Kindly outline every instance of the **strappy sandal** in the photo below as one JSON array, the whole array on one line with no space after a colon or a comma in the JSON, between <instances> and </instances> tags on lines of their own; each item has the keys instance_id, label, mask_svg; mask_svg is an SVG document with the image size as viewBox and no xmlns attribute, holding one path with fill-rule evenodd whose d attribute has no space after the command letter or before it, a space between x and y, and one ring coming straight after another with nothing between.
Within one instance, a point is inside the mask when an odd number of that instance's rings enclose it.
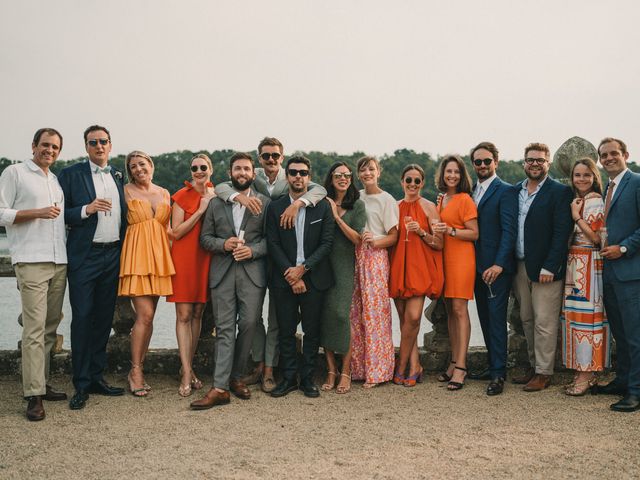
<instances>
[{"instance_id":1,"label":"strappy sandal","mask_svg":"<svg viewBox=\"0 0 640 480\"><path fill-rule=\"evenodd\" d=\"M366 382L361 386L365 389L372 389L377 387L382 384L380 383L374 383Z\"/></svg>"},{"instance_id":2,"label":"strappy sandal","mask_svg":"<svg viewBox=\"0 0 640 480\"><path fill-rule=\"evenodd\" d=\"M191 395L192 393L192 387L191 383L186 385L180 385L178 391L179 395L182 397L187 397Z\"/></svg>"},{"instance_id":3,"label":"strappy sandal","mask_svg":"<svg viewBox=\"0 0 640 480\"><path fill-rule=\"evenodd\" d=\"M392 381L395 385L404 385L405 380L406 380L404 375L400 372L399 371L395 371Z\"/></svg>"},{"instance_id":4,"label":"strappy sandal","mask_svg":"<svg viewBox=\"0 0 640 480\"><path fill-rule=\"evenodd\" d=\"M345 394L351 391L351 375L349 375L341 373L340 376L343 377L348 378L348 386L338 385L336 388L336 393L339 394Z\"/></svg>"},{"instance_id":5,"label":"strappy sandal","mask_svg":"<svg viewBox=\"0 0 640 480\"><path fill-rule=\"evenodd\" d=\"M440 382L445 383L443 382L448 382L451 380L451 376L446 371L441 373L440 373L437 378L437 381ZM448 363L455 365L457 361L453 361L453 360Z\"/></svg>"},{"instance_id":6,"label":"strappy sandal","mask_svg":"<svg viewBox=\"0 0 640 480\"><path fill-rule=\"evenodd\" d=\"M450 391L454 391L461 390L464 386L464 379L463 382L458 382L451 380L448 382L447 389ZM467 370L466 368L458 367L457 366L453 368L465 372L465 379L466 377Z\"/></svg>"},{"instance_id":7,"label":"strappy sandal","mask_svg":"<svg viewBox=\"0 0 640 480\"><path fill-rule=\"evenodd\" d=\"M199 390L203 388L203 382L196 377L194 372L192 370L192 376L190 385L193 390Z\"/></svg>"},{"instance_id":8,"label":"strappy sandal","mask_svg":"<svg viewBox=\"0 0 640 480\"><path fill-rule=\"evenodd\" d=\"M404 382L404 386L407 387L413 387L418 383L423 383L424 369L420 368L422 369L417 373L413 375L411 375L405 378Z\"/></svg>"},{"instance_id":9,"label":"strappy sandal","mask_svg":"<svg viewBox=\"0 0 640 480\"><path fill-rule=\"evenodd\" d=\"M569 396L584 396L589 390L593 394L597 394L597 377L593 374L588 380L580 382L574 382L568 386L565 390L565 394Z\"/></svg>"},{"instance_id":10,"label":"strappy sandal","mask_svg":"<svg viewBox=\"0 0 640 480\"><path fill-rule=\"evenodd\" d=\"M332 383L326 382L325 383L321 385L321 390L324 391L328 391L332 390L335 386L336 376L337 378L337 372L333 371L328 371L327 374L327 381L330 377L334 380L333 381Z\"/></svg>"},{"instance_id":11,"label":"strappy sandal","mask_svg":"<svg viewBox=\"0 0 640 480\"><path fill-rule=\"evenodd\" d=\"M137 364L131 363L131 369L128 375L129 390L132 395L136 397L145 397L148 395L148 391L144 387L144 382L143 387L139 388L134 388L133 384L133 380L131 376L131 370L138 368L142 369L142 364Z\"/></svg>"}]
</instances>

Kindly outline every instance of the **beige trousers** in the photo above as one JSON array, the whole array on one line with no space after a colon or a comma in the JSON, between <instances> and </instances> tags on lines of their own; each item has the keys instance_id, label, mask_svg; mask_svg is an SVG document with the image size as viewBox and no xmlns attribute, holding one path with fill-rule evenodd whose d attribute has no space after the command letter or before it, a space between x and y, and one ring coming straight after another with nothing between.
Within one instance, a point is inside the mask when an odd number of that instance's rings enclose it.
<instances>
[{"instance_id":1,"label":"beige trousers","mask_svg":"<svg viewBox=\"0 0 640 480\"><path fill-rule=\"evenodd\" d=\"M528 354L530 363L537 374L549 375L553 374L557 344L558 330L560 322L559 318L561 309L564 289L564 282L560 280L544 284L537 282L531 282L527 275L524 261L518 261L517 271L513 285L513 292L520 305L520 315L527 343Z\"/></svg>"},{"instance_id":2,"label":"beige trousers","mask_svg":"<svg viewBox=\"0 0 640 480\"><path fill-rule=\"evenodd\" d=\"M23 391L24 396L45 395L49 373L51 350L56 342L56 331L61 319L62 306L66 287L66 277L67 265L61 265L50 262L40 263L19 263L14 266L21 297L23 330L22 339L22 369Z\"/></svg>"}]
</instances>

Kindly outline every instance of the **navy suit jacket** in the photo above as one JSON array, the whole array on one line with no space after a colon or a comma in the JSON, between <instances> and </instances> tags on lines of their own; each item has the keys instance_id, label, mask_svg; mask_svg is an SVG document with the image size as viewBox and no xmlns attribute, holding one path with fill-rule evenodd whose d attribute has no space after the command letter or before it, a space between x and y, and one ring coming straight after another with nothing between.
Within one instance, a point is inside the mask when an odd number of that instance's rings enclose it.
<instances>
[{"instance_id":1,"label":"navy suit jacket","mask_svg":"<svg viewBox=\"0 0 640 480\"><path fill-rule=\"evenodd\" d=\"M304 234L304 246L305 264L310 269L302 278L307 285L311 284L314 288L320 291L326 290L334 285L333 271L329 259L333 242L335 223L329 203L321 200L315 207L311 206L306 207ZM288 268L296 265L297 242L295 228L283 229L280 225L280 216L291 203L289 195L287 194L268 204L266 222L267 246L272 262L269 283L269 288L291 288L284 278L284 272Z\"/></svg>"},{"instance_id":2,"label":"navy suit jacket","mask_svg":"<svg viewBox=\"0 0 640 480\"><path fill-rule=\"evenodd\" d=\"M495 264L503 268L503 272L511 274L515 272L515 244L517 235L518 219L518 207L517 190L511 185L496 177L491 183L482 197L477 207L478 213L479 236L475 243L476 251L476 271L481 275L485 270Z\"/></svg>"},{"instance_id":3,"label":"navy suit jacket","mask_svg":"<svg viewBox=\"0 0 640 480\"><path fill-rule=\"evenodd\" d=\"M554 274L554 280L564 280L567 260L569 239L574 227L570 206L573 199L573 193L570 187L548 177L536 195L529 209L524 226L524 242L525 264L528 277L531 281L538 282L540 271L543 268ZM522 187L523 181L516 185L518 195Z\"/></svg>"},{"instance_id":4,"label":"navy suit jacket","mask_svg":"<svg viewBox=\"0 0 640 480\"><path fill-rule=\"evenodd\" d=\"M65 168L58 174L58 180L64 192L65 204L65 219L68 229L67 246L68 268L72 271L80 267L88 256L96 230L98 219L96 214L90 215L85 219L81 218L81 208L96 199L96 194L89 163L85 161ZM124 197L122 173L112 167L111 174L117 186L119 192L121 212L121 218L120 241L124 240L126 227L127 209Z\"/></svg>"},{"instance_id":5,"label":"navy suit jacket","mask_svg":"<svg viewBox=\"0 0 640 480\"><path fill-rule=\"evenodd\" d=\"M618 281L627 281L640 280L640 256L637 252L640 248L640 175L629 170L621 179L612 198L606 221L608 240L608 245L618 245L627 247L627 253L621 258L609 261L605 260L607 267L612 269Z\"/></svg>"}]
</instances>

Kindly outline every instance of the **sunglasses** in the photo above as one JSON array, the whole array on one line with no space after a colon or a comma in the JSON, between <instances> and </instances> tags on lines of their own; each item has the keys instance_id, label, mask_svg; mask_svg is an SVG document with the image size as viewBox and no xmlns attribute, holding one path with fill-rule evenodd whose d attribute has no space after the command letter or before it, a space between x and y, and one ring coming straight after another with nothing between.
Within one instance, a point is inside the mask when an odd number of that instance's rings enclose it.
<instances>
[{"instance_id":1,"label":"sunglasses","mask_svg":"<svg viewBox=\"0 0 640 480\"><path fill-rule=\"evenodd\" d=\"M525 157L525 162L527 165L531 165L535 163L539 165L546 163L546 158L535 158L527 157L526 159Z\"/></svg>"},{"instance_id":2,"label":"sunglasses","mask_svg":"<svg viewBox=\"0 0 640 480\"><path fill-rule=\"evenodd\" d=\"M270 158L276 161L281 157L281 154L279 153L265 153L267 152L260 154L260 158L265 161L268 161Z\"/></svg>"},{"instance_id":3,"label":"sunglasses","mask_svg":"<svg viewBox=\"0 0 640 480\"><path fill-rule=\"evenodd\" d=\"M335 172L332 174L333 178L338 180L343 178L348 180L352 178L352 173L350 172Z\"/></svg>"},{"instance_id":4,"label":"sunglasses","mask_svg":"<svg viewBox=\"0 0 640 480\"><path fill-rule=\"evenodd\" d=\"M484 164L485 166L489 166L493 161L493 159L491 158L487 158L483 159L477 159L473 160L473 164L476 166L480 166Z\"/></svg>"},{"instance_id":5,"label":"sunglasses","mask_svg":"<svg viewBox=\"0 0 640 480\"><path fill-rule=\"evenodd\" d=\"M194 173L198 171L198 169L203 172L207 171L208 170L208 166L206 165L193 165L190 167L192 172L194 172Z\"/></svg>"},{"instance_id":6,"label":"sunglasses","mask_svg":"<svg viewBox=\"0 0 640 480\"><path fill-rule=\"evenodd\" d=\"M404 180L404 182L408 185L415 183L415 185L420 185L422 182L423 181L419 178L406 177Z\"/></svg>"},{"instance_id":7,"label":"sunglasses","mask_svg":"<svg viewBox=\"0 0 640 480\"><path fill-rule=\"evenodd\" d=\"M109 140L107 139L92 139L94 140L89 140L87 141L88 145L92 147L96 147L98 144L98 143L103 146L106 146L109 142Z\"/></svg>"},{"instance_id":8,"label":"sunglasses","mask_svg":"<svg viewBox=\"0 0 640 480\"><path fill-rule=\"evenodd\" d=\"M309 174L309 170L308 170L288 169L287 174L290 176L294 177L299 175L301 177L307 177Z\"/></svg>"}]
</instances>

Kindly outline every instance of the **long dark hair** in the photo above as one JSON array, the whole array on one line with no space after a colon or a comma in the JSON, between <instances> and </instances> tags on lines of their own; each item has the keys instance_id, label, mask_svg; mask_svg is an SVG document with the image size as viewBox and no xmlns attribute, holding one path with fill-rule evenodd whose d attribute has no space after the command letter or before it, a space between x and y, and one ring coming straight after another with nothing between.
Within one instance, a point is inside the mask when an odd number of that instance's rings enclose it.
<instances>
[{"instance_id":1,"label":"long dark hair","mask_svg":"<svg viewBox=\"0 0 640 480\"><path fill-rule=\"evenodd\" d=\"M336 193L332 181L334 171L339 167L342 166L346 167L352 175L351 180L341 204L341 207L346 210L350 210L359 198L359 193L354 184L353 170L349 165L344 162L339 161L331 165L325 179L324 186L327 192L327 196L335 201Z\"/></svg>"},{"instance_id":2,"label":"long dark hair","mask_svg":"<svg viewBox=\"0 0 640 480\"><path fill-rule=\"evenodd\" d=\"M456 188L456 193L460 193L463 192L469 194L471 193L471 179L463 161L458 155L450 154L443 158L438 167L436 174L436 187L441 192L446 193L448 188L444 180L444 173L447 165L452 162L456 163L460 172L460 180Z\"/></svg>"}]
</instances>

